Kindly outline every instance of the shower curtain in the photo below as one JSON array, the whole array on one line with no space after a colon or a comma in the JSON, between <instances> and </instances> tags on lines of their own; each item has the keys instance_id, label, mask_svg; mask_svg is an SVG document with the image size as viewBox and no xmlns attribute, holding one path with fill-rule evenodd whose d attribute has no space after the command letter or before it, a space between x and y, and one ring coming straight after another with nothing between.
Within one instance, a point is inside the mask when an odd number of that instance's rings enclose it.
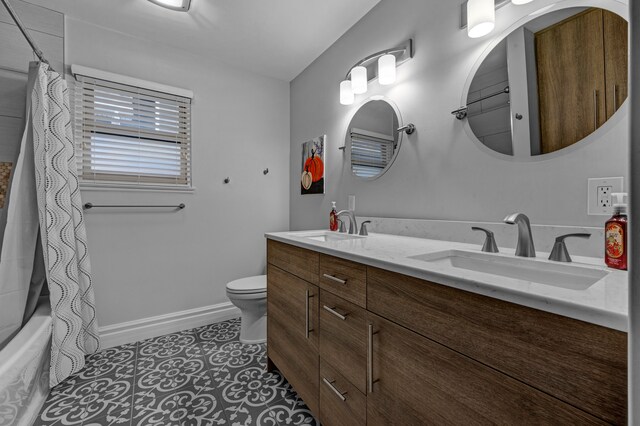
<instances>
[{"instance_id":1,"label":"shower curtain","mask_svg":"<svg viewBox=\"0 0 640 426\"><path fill-rule=\"evenodd\" d=\"M21 328L25 314L25 310L31 287L31 281L38 236L39 221L38 219L34 161L30 115L26 113L25 130L17 157L13 163L14 165L5 201L5 205L0 214L0 287L0 350L6 345ZM33 88L33 81L38 69L31 67L30 72L29 88ZM27 96L27 110L30 105L30 96Z\"/></svg>"},{"instance_id":2,"label":"shower curtain","mask_svg":"<svg viewBox=\"0 0 640 426\"><path fill-rule=\"evenodd\" d=\"M99 350L99 339L95 311L95 302L87 242L78 182L70 113L68 89L66 83L59 74L51 70L47 64L39 63L31 98L31 115L37 201L43 259L50 296L53 323L50 376L50 383L52 387L84 367L85 355Z\"/></svg>"}]
</instances>

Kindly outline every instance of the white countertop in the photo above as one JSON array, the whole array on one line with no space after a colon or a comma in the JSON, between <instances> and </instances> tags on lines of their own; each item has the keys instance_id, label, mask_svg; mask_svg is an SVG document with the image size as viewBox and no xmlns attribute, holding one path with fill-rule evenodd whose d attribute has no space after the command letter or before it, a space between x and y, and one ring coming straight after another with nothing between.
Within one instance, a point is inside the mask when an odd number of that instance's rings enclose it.
<instances>
[{"instance_id":1,"label":"white countertop","mask_svg":"<svg viewBox=\"0 0 640 426\"><path fill-rule=\"evenodd\" d=\"M572 265L606 272L606 276L585 289L577 290L458 268L436 262L427 262L409 257L451 250L461 250L481 253L480 246L470 244L383 234L370 234L367 238L322 242L303 237L314 231L267 233L266 238L403 274L479 294L626 332L628 328L628 272L606 268L602 259L574 256ZM557 264L548 260L548 253L538 253L536 258L527 261ZM500 253L493 256L514 257L514 250L501 248Z\"/></svg>"}]
</instances>

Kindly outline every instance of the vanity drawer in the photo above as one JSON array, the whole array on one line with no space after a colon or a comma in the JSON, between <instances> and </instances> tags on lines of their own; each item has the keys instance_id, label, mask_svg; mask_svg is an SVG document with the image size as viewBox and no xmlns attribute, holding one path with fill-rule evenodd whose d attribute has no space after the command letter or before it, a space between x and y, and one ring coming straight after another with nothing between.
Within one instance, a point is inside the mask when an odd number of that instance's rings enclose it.
<instances>
[{"instance_id":1,"label":"vanity drawer","mask_svg":"<svg viewBox=\"0 0 640 426\"><path fill-rule=\"evenodd\" d=\"M626 333L519 305L375 268L369 267L367 273L367 301L369 310L538 389L613 424L626 424L627 407L627 338Z\"/></svg>"},{"instance_id":2,"label":"vanity drawer","mask_svg":"<svg viewBox=\"0 0 640 426\"><path fill-rule=\"evenodd\" d=\"M364 426L366 423L366 396L362 393L334 369L325 361L321 359L320 370L320 420L323 426Z\"/></svg>"},{"instance_id":3,"label":"vanity drawer","mask_svg":"<svg viewBox=\"0 0 640 426\"><path fill-rule=\"evenodd\" d=\"M366 320L366 311L359 307L324 290L320 290L320 333L319 340L321 358L332 365L347 379L357 387L363 394L366 389L366 333L367 329Z\"/></svg>"},{"instance_id":4,"label":"vanity drawer","mask_svg":"<svg viewBox=\"0 0 640 426\"><path fill-rule=\"evenodd\" d=\"M267 240L267 262L277 267L309 282L314 284L318 284L319 253L297 247L272 240Z\"/></svg>"},{"instance_id":5,"label":"vanity drawer","mask_svg":"<svg viewBox=\"0 0 640 426\"><path fill-rule=\"evenodd\" d=\"M322 254L320 255L319 278L319 286L323 289L339 296L361 307L366 308L366 266L350 261Z\"/></svg>"}]
</instances>

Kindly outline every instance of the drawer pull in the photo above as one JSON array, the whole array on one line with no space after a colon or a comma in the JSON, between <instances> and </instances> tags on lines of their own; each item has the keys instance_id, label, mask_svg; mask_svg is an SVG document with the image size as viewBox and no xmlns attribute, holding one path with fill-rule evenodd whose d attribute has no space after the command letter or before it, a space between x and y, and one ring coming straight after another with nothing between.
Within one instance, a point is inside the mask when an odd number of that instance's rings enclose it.
<instances>
[{"instance_id":1,"label":"drawer pull","mask_svg":"<svg viewBox=\"0 0 640 426\"><path fill-rule=\"evenodd\" d=\"M323 378L323 382L341 399L341 401L345 402L347 397L343 396L347 394L347 392L342 393L332 384L336 382L334 381L330 381L325 378Z\"/></svg>"},{"instance_id":2,"label":"drawer pull","mask_svg":"<svg viewBox=\"0 0 640 426\"><path fill-rule=\"evenodd\" d=\"M348 280L344 280L328 274L323 274L324 277L335 282L342 284L346 284Z\"/></svg>"},{"instance_id":3,"label":"drawer pull","mask_svg":"<svg viewBox=\"0 0 640 426\"><path fill-rule=\"evenodd\" d=\"M374 381L373 376L374 372L373 369L373 352L374 348L373 343L373 336L379 332L374 332L374 325L371 323L368 324L367 359L367 393L373 393L373 385L377 380Z\"/></svg>"},{"instance_id":4,"label":"drawer pull","mask_svg":"<svg viewBox=\"0 0 640 426\"><path fill-rule=\"evenodd\" d=\"M324 305L323 308L330 313L344 321L349 313L341 314L334 309L336 308L332 308L326 305Z\"/></svg>"},{"instance_id":5,"label":"drawer pull","mask_svg":"<svg viewBox=\"0 0 640 426\"><path fill-rule=\"evenodd\" d=\"M310 335L310 331L314 331L310 329L310 308L309 299L315 296L311 295L309 290L306 290L305 309L305 337L308 339Z\"/></svg>"}]
</instances>

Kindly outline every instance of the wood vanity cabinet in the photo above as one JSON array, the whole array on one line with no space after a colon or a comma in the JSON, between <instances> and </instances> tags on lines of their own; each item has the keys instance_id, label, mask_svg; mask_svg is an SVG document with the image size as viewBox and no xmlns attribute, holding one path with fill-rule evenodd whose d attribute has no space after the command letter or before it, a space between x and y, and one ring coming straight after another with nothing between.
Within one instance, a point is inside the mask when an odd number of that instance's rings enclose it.
<instances>
[{"instance_id":1,"label":"wood vanity cabinet","mask_svg":"<svg viewBox=\"0 0 640 426\"><path fill-rule=\"evenodd\" d=\"M289 381L323 425L556 424L626 424L626 334L618 331L323 254L268 240L268 357ZM300 269L304 263L316 272L317 286L311 282L314 278ZM295 263L287 266L287 258Z\"/></svg>"}]
</instances>

